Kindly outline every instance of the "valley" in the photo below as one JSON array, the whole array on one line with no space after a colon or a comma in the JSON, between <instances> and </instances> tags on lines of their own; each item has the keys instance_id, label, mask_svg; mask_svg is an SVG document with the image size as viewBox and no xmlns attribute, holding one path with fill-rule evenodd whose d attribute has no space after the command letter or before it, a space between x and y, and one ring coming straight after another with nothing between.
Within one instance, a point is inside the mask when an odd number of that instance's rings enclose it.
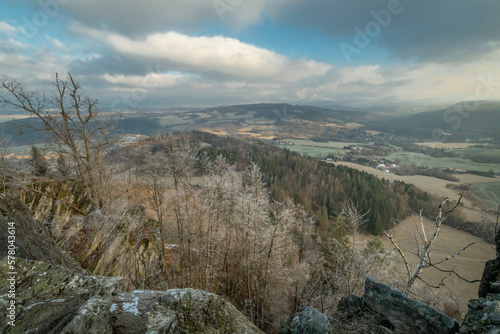
<instances>
[{"instance_id":1,"label":"valley","mask_svg":"<svg viewBox=\"0 0 500 334\"><path fill-rule=\"evenodd\" d=\"M485 222L485 217L493 221L495 200L489 194L497 194L499 141L494 138L449 142L423 141L421 137L401 136L398 129L372 130L387 115L357 111L333 110L326 108L277 104L257 104L186 110L104 113L117 128L117 141L101 152L108 163L101 168L109 183L99 191L108 192L114 207L92 213L93 218L78 217L94 205L64 170L71 168L47 139L15 133L22 120L12 120L0 123L1 130L16 141L6 158L21 166L32 165L36 174L31 180L22 175L30 169L11 172L16 183L9 192L23 195L38 219L44 220L56 213L51 230L60 245L88 270L96 274L125 276L127 289L153 287L167 288L187 285L217 292L220 284L238 307L249 312L262 312L263 307L277 307L276 303L263 297L253 297L258 303L248 309L243 298L245 293L262 295L268 288L274 291L291 290L294 283L287 281L286 273L303 265L317 277L339 277L335 287L344 293L361 291L360 281L368 271L377 279L397 287L405 281L403 266L383 231L392 231L402 249L410 254L415 251L415 236L419 228L415 215L422 209L427 230L431 232L437 204L447 196L453 204L465 190L462 204L443 226L439 240L433 247L433 257L445 257L467 243L475 243L445 270L455 270L466 279L477 280L485 262L494 256L492 224ZM432 293L419 284L415 289L415 297L458 318L466 312L465 300L476 297L477 286L450 276L444 289ZM320 278L311 278L296 297L314 304L318 294L332 301L338 298L337 292L308 292L309 286L319 290ZM347 254L354 251L357 260L340 264L350 273L347 277L317 263L339 261ZM294 306L288 303L274 313L276 324L263 326L273 331ZM350 219L364 219L359 240L351 240ZM431 282L439 282L443 277L442 272L430 268L421 277ZM259 275L258 285L242 288L235 281L250 282L249 275ZM259 255L247 267L238 256L248 256L246 248ZM382 247L367 257L369 244L382 239ZM70 198L72 202L54 207L50 198ZM259 243L272 250L275 241L282 245L266 256ZM99 228L101 219L117 221L109 226ZM227 266L226 261L244 268L242 272ZM276 219L284 219L280 229L272 227ZM245 243L244 250L234 246L236 241ZM251 318L256 324L263 320L255 314ZM271 270L264 264L270 260L276 267ZM381 256L387 257L383 266L376 259ZM310 274L301 272L297 279L302 280ZM29 126L39 126L36 120L30 119ZM280 257L287 257L287 263L278 264ZM211 251L218 248L225 251L217 255ZM416 263L416 257L409 255L410 264ZM357 218L349 218L349 212L356 212ZM261 221L262 226L250 225L255 221ZM35 149L43 157L34 158ZM303 224L300 233L295 227ZM271 271L275 277L266 279Z\"/></svg>"}]
</instances>

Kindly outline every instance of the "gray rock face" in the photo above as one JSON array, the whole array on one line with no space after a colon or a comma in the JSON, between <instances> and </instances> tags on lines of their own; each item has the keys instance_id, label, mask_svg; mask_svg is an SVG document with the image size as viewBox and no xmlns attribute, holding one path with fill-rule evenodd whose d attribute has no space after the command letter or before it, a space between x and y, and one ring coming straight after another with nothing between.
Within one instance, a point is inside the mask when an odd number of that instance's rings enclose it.
<instances>
[{"instance_id":1,"label":"gray rock face","mask_svg":"<svg viewBox=\"0 0 500 334\"><path fill-rule=\"evenodd\" d=\"M101 334L113 334L110 308L112 304L112 299L100 296L94 296L81 306L68 324L64 328L60 334L100 333Z\"/></svg>"},{"instance_id":2,"label":"gray rock face","mask_svg":"<svg viewBox=\"0 0 500 334\"><path fill-rule=\"evenodd\" d=\"M51 237L47 228L37 223L33 218L27 207L17 199L0 193L0 245L6 245L0 248L0 259L8 255L8 246L9 227L13 227L15 239L15 256L26 259L42 261L55 264L82 271L80 265L68 255L62 252L55 244Z\"/></svg>"},{"instance_id":3,"label":"gray rock face","mask_svg":"<svg viewBox=\"0 0 500 334\"><path fill-rule=\"evenodd\" d=\"M281 329L280 334L326 334L333 333L333 329L326 315L311 307L305 307L287 321Z\"/></svg>"},{"instance_id":4,"label":"gray rock face","mask_svg":"<svg viewBox=\"0 0 500 334\"><path fill-rule=\"evenodd\" d=\"M375 311L385 316L390 323L396 328L406 333L428 333L439 334L456 333L459 327L458 323L451 318L438 312L432 308L426 305L407 297L399 291L390 289L387 285L377 282L367 275L365 286L365 292L364 299L366 304Z\"/></svg>"},{"instance_id":5,"label":"gray rock face","mask_svg":"<svg viewBox=\"0 0 500 334\"><path fill-rule=\"evenodd\" d=\"M479 298L484 298L491 293L496 294L500 294L500 230L498 230L495 238L496 246L496 252L497 257L494 259L486 262L481 281L478 293Z\"/></svg>"},{"instance_id":6,"label":"gray rock face","mask_svg":"<svg viewBox=\"0 0 500 334\"><path fill-rule=\"evenodd\" d=\"M500 230L498 230L495 238L497 255L496 259L491 260L486 263L478 293L481 298L477 299L469 300L468 307L468 311L461 326L460 333L474 334L479 333L496 334L500 334Z\"/></svg>"}]
</instances>

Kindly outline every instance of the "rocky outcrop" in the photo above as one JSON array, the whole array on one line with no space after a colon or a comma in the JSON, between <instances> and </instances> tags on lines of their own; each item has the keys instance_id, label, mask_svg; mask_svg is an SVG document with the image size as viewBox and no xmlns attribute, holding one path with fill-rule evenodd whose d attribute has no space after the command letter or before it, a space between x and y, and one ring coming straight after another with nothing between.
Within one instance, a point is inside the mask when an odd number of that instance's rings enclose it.
<instances>
[{"instance_id":1,"label":"rocky outcrop","mask_svg":"<svg viewBox=\"0 0 500 334\"><path fill-rule=\"evenodd\" d=\"M281 329L280 334L299 334L303 333L314 334L328 334L333 333L333 329L327 317L322 313L311 307L305 307L287 321Z\"/></svg>"},{"instance_id":2,"label":"rocky outcrop","mask_svg":"<svg viewBox=\"0 0 500 334\"><path fill-rule=\"evenodd\" d=\"M461 326L460 333L473 334L479 333L494 334L500 334L500 230L498 230L495 238L497 258L491 260L486 263L478 293L481 298L477 299L469 300L468 307L468 311Z\"/></svg>"},{"instance_id":3,"label":"rocky outcrop","mask_svg":"<svg viewBox=\"0 0 500 334\"><path fill-rule=\"evenodd\" d=\"M396 328L406 333L452 334L457 332L459 327L458 323L453 319L436 311L432 308L424 304L409 298L399 291L390 289L387 285L377 282L367 275L365 283L365 287L364 302L373 310L385 316L390 323Z\"/></svg>"},{"instance_id":4,"label":"rocky outcrop","mask_svg":"<svg viewBox=\"0 0 500 334\"><path fill-rule=\"evenodd\" d=\"M500 228L495 236L496 248L496 258L492 260L486 262L478 293L479 298L486 298L490 293L495 294L500 294Z\"/></svg>"},{"instance_id":5,"label":"rocky outcrop","mask_svg":"<svg viewBox=\"0 0 500 334\"><path fill-rule=\"evenodd\" d=\"M7 279L11 276L8 270L7 257L0 262L0 333L115 333L119 334L136 333L262 333L232 305L215 294L193 289L183 289L164 291L143 291L121 292L123 285L123 278L103 277L88 275L64 267L37 261L15 258L17 272L16 276L15 293L16 308L15 313L15 327L8 325L7 308L11 299L8 295L11 287Z\"/></svg>"},{"instance_id":6,"label":"rocky outcrop","mask_svg":"<svg viewBox=\"0 0 500 334\"><path fill-rule=\"evenodd\" d=\"M49 333L55 330L64 328L66 324L72 320L79 311L93 296L100 295L108 298L123 287L123 279L86 275L68 268L43 262L15 258L15 291L12 291L12 287L7 280L11 276L6 257L0 263L0 304L7 306L11 299L8 294L15 293L15 327L8 326L7 307L0 307L0 331L8 328L10 333Z\"/></svg>"},{"instance_id":7,"label":"rocky outcrop","mask_svg":"<svg viewBox=\"0 0 500 334\"><path fill-rule=\"evenodd\" d=\"M263 333L232 305L217 295L199 290L187 289L163 291L140 291L124 292L124 279L119 277L107 277L88 275L71 257L59 250L51 238L47 229L36 222L24 204L11 197L0 195L0 245L8 245L9 235L15 235L15 257L8 253L8 247L3 247L0 251L0 333L55 333L70 334L101 333L105 334L122 333Z\"/></svg>"},{"instance_id":8,"label":"rocky outcrop","mask_svg":"<svg viewBox=\"0 0 500 334\"><path fill-rule=\"evenodd\" d=\"M61 251L50 236L48 229L35 221L26 206L16 198L4 194L0 194L0 245L6 245L0 248L0 259L9 255L8 250L9 240L15 247L15 256L21 258L41 261L54 264L62 265L66 267L81 271L81 266L68 255ZM16 238L7 238L12 235Z\"/></svg>"},{"instance_id":9,"label":"rocky outcrop","mask_svg":"<svg viewBox=\"0 0 500 334\"><path fill-rule=\"evenodd\" d=\"M387 285L377 282L367 275L365 283L365 293L363 297L352 295L341 299L337 308L338 312L326 321L326 316L318 311L309 307L304 309L287 321L281 333L345 333L361 333L394 334L410 333L415 334L455 334L460 327L456 321L426 305L413 300L396 290L392 290Z\"/></svg>"},{"instance_id":10,"label":"rocky outcrop","mask_svg":"<svg viewBox=\"0 0 500 334\"><path fill-rule=\"evenodd\" d=\"M460 333L475 334L500 334L500 295L495 295L491 294L484 298L470 300L468 304L468 311L461 326Z\"/></svg>"}]
</instances>

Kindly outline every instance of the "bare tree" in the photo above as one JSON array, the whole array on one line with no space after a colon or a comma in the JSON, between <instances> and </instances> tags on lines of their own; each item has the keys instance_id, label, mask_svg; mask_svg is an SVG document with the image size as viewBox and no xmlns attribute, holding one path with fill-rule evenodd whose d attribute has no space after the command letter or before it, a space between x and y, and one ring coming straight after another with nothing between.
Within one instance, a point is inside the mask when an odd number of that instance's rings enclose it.
<instances>
[{"instance_id":1,"label":"bare tree","mask_svg":"<svg viewBox=\"0 0 500 334\"><path fill-rule=\"evenodd\" d=\"M367 222L366 216L368 212L363 213L355 203L348 201L338 215L336 220L336 224L343 225L350 238L339 238L334 234L330 235L325 241L320 244L322 255L318 260L316 266L311 269L311 279L305 287L304 294L304 299L309 300L309 303L315 305L323 312L331 310L336 306L339 296L344 296L353 293L358 294L362 292L365 276L372 271L374 267L380 265L376 258L375 254L371 254L361 247L359 240L359 235L362 225Z\"/></svg>"},{"instance_id":2,"label":"bare tree","mask_svg":"<svg viewBox=\"0 0 500 334\"><path fill-rule=\"evenodd\" d=\"M466 249L475 244L475 242L468 244L453 254L445 258L438 260L431 260L430 249L436 240L440 232L442 224L453 211L459 206L464 194L463 192L456 204L449 210L443 214L443 207L450 200L447 197L441 204L438 209L438 213L435 220L435 227L432 236L428 238L424 225L422 211L420 211L419 219L420 227L419 235L420 240L417 239L417 249L415 254L418 258L418 262L412 268L405 254L400 246L396 242L394 238L394 233L390 234L386 231L384 233L390 240L396 250L400 255L406 267L407 278L406 293L410 294L417 279L421 281L425 284L432 287L437 288L444 285L444 281L447 276L443 278L439 284L437 285L426 282L421 276L423 271L428 268L434 268L442 272L455 275L462 280L471 283L480 282L477 280L468 280L459 275L455 270L448 270L438 267L445 262L452 259L457 256Z\"/></svg>"},{"instance_id":3,"label":"bare tree","mask_svg":"<svg viewBox=\"0 0 500 334\"><path fill-rule=\"evenodd\" d=\"M114 119L101 119L98 115L98 101L82 93L82 88L69 72L66 80L61 80L56 72L54 85L56 92L48 98L44 93L26 89L22 84L15 80L2 80L2 86L8 96L0 95L0 103L26 111L32 116L39 119L42 123L30 123L26 122L22 125L26 132L40 132L50 136L58 143L67 149L74 163L77 177L82 183L89 199L95 207L101 207L108 196L105 179L105 170L103 164L104 150L116 142L110 137L118 128Z\"/></svg>"}]
</instances>

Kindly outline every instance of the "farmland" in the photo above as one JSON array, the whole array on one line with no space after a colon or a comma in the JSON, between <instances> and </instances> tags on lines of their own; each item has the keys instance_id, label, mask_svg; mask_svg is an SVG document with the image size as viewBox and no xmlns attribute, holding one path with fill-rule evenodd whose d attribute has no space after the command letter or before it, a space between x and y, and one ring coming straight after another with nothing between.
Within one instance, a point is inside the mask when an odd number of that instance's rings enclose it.
<instances>
[{"instance_id":1,"label":"farmland","mask_svg":"<svg viewBox=\"0 0 500 334\"><path fill-rule=\"evenodd\" d=\"M279 146L301 154L316 158L326 158L330 153L341 154L346 152L344 147L352 145L359 145L359 143L336 142L332 141L326 142L317 142L309 140L295 139L287 139L283 141L285 141L288 143L293 143L293 145L281 145Z\"/></svg>"},{"instance_id":2,"label":"farmland","mask_svg":"<svg viewBox=\"0 0 500 334\"><path fill-rule=\"evenodd\" d=\"M395 152L388 155L386 158L393 161L399 159L402 164L408 164L423 167L433 167L442 168L451 167L456 169L471 170L486 172L491 170L497 173L500 173L500 164L474 162L460 158L449 157L437 158L421 153L407 152Z\"/></svg>"},{"instance_id":3,"label":"farmland","mask_svg":"<svg viewBox=\"0 0 500 334\"><path fill-rule=\"evenodd\" d=\"M448 185L453 185L457 186L464 185L473 185L498 184L498 179L467 174L457 175L459 182L452 182L432 177L419 175L401 176L390 173L386 173L371 167L348 162L339 161L335 163L343 165L363 171L391 181L397 180L413 184L423 190L440 198L448 197L454 200L458 199L460 195L460 191L451 189ZM482 217L481 212L482 206L478 199L467 195L462 201L463 205L462 210L463 218L468 221L475 222L482 222Z\"/></svg>"}]
</instances>

